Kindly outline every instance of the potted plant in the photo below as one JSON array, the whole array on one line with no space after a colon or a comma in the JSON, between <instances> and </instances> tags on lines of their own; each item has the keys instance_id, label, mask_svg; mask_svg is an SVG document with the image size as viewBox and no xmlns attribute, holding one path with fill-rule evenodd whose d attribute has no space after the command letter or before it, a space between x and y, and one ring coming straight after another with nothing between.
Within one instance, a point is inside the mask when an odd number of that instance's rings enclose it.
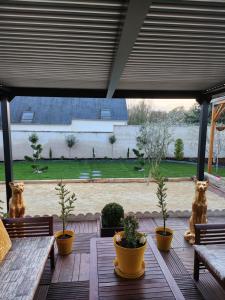
<instances>
[{"instance_id":1,"label":"potted plant","mask_svg":"<svg viewBox=\"0 0 225 300\"><path fill-rule=\"evenodd\" d=\"M113 237L115 233L119 231L123 231L122 219L124 218L124 210L122 206L116 203L110 203L106 205L105 205L101 212L100 229L101 237Z\"/></svg>"},{"instance_id":2,"label":"potted plant","mask_svg":"<svg viewBox=\"0 0 225 300\"><path fill-rule=\"evenodd\" d=\"M55 189L57 192L58 197L59 195L59 202L58 202L61 207L61 213L60 217L62 221L62 230L55 233L55 236L58 249L58 253L61 255L67 255L71 253L72 252L72 248L75 235L74 231L70 230L66 230L66 224L68 217L74 209L74 203L77 199L75 193L71 193L66 187L66 185L62 183L62 180L57 186Z\"/></svg>"},{"instance_id":3,"label":"potted plant","mask_svg":"<svg viewBox=\"0 0 225 300\"><path fill-rule=\"evenodd\" d=\"M158 206L160 209L162 214L163 222L163 226L157 227L155 230L156 234L157 246L159 250L163 251L167 251L170 249L172 240L173 238L173 232L170 228L166 227L166 220L167 220L169 216L167 210L167 201L166 203L167 192L166 194L167 189L165 185L166 178L164 177L159 173L155 177L157 185L158 185L156 194L158 199Z\"/></svg>"},{"instance_id":4,"label":"potted plant","mask_svg":"<svg viewBox=\"0 0 225 300\"><path fill-rule=\"evenodd\" d=\"M114 261L115 271L118 276L125 278L139 278L144 274L145 270L144 255L146 248L146 234L137 231L138 227L138 222L134 216L127 216L123 221L124 231L119 232L114 235L113 240L116 253L116 257Z\"/></svg>"}]
</instances>

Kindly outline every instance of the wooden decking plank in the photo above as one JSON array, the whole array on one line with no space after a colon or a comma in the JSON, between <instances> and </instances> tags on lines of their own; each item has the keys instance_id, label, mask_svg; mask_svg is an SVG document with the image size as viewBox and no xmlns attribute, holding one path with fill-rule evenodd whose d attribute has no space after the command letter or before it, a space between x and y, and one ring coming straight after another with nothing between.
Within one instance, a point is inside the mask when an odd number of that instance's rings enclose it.
<instances>
[{"instance_id":1,"label":"wooden decking plank","mask_svg":"<svg viewBox=\"0 0 225 300\"><path fill-rule=\"evenodd\" d=\"M37 289L34 297L33 300L44 300L46 299L49 287L49 285L40 285Z\"/></svg>"},{"instance_id":2,"label":"wooden decking plank","mask_svg":"<svg viewBox=\"0 0 225 300\"><path fill-rule=\"evenodd\" d=\"M153 233L155 232L156 224L153 219L145 218L144 218L139 220L139 230L143 232L149 233Z\"/></svg>"},{"instance_id":3,"label":"wooden decking plank","mask_svg":"<svg viewBox=\"0 0 225 300\"><path fill-rule=\"evenodd\" d=\"M192 247L188 248L178 248L174 249L175 252L179 258L182 263L185 267L187 271L187 272L192 274L193 270L194 258L194 248Z\"/></svg>"},{"instance_id":4,"label":"wooden decking plank","mask_svg":"<svg viewBox=\"0 0 225 300\"><path fill-rule=\"evenodd\" d=\"M100 236L100 221L98 218L96 225L97 229L96 227L97 231L98 236Z\"/></svg>"},{"instance_id":5,"label":"wooden decking plank","mask_svg":"<svg viewBox=\"0 0 225 300\"><path fill-rule=\"evenodd\" d=\"M71 253L71 254L67 256L61 257L61 266L59 275L58 282L68 282L72 281L73 274L74 268L75 259L75 255Z\"/></svg>"},{"instance_id":6,"label":"wooden decking plank","mask_svg":"<svg viewBox=\"0 0 225 300\"><path fill-rule=\"evenodd\" d=\"M88 300L89 296L89 282L87 281L82 281L84 282L80 282L60 283L55 283L50 285L47 296L46 300Z\"/></svg>"},{"instance_id":7,"label":"wooden decking plank","mask_svg":"<svg viewBox=\"0 0 225 300\"><path fill-rule=\"evenodd\" d=\"M184 238L184 236L185 230L175 230L174 233L174 235L172 243L172 247L173 249L178 248L191 248L191 246Z\"/></svg>"},{"instance_id":8,"label":"wooden decking plank","mask_svg":"<svg viewBox=\"0 0 225 300\"><path fill-rule=\"evenodd\" d=\"M172 292L170 292L162 293L158 291L158 293L154 294L149 293L140 295L141 294L125 295L120 295L112 296L110 295L99 297L99 300L146 300L174 300L174 296L173 296Z\"/></svg>"},{"instance_id":9,"label":"wooden decking plank","mask_svg":"<svg viewBox=\"0 0 225 300\"><path fill-rule=\"evenodd\" d=\"M52 278L53 274L53 270L51 268L50 264L50 260L48 259L45 265L45 266L41 279L39 284L42 285L50 285Z\"/></svg>"},{"instance_id":10,"label":"wooden decking plank","mask_svg":"<svg viewBox=\"0 0 225 300\"><path fill-rule=\"evenodd\" d=\"M90 222L85 222L84 233L89 233L89 228L88 223Z\"/></svg>"},{"instance_id":11,"label":"wooden decking plank","mask_svg":"<svg viewBox=\"0 0 225 300\"><path fill-rule=\"evenodd\" d=\"M95 233L78 233L80 234L76 234L73 246L73 252L76 253L90 253L90 242L91 238L97 237L97 234Z\"/></svg>"},{"instance_id":12,"label":"wooden decking plank","mask_svg":"<svg viewBox=\"0 0 225 300\"><path fill-rule=\"evenodd\" d=\"M80 222L79 227L80 225L80 233L85 233L85 223L87 222Z\"/></svg>"},{"instance_id":13,"label":"wooden decking plank","mask_svg":"<svg viewBox=\"0 0 225 300\"><path fill-rule=\"evenodd\" d=\"M130 284L122 285L119 286L119 293L118 290L118 286L114 285L115 286L101 286L100 296L104 294L112 294L114 293L118 295L123 294L129 294L136 293L136 291L140 291L141 294L141 292L146 293L146 291L149 291L153 293L158 292L159 287L160 289L160 291L166 291L170 290L166 281L166 279L164 282L146 283L145 281L143 282L138 281L138 284L136 281L131 284L131 281Z\"/></svg>"},{"instance_id":14,"label":"wooden decking plank","mask_svg":"<svg viewBox=\"0 0 225 300\"><path fill-rule=\"evenodd\" d=\"M217 224L215 223L220 224L222 223L222 225L225 221L225 219L222 215L222 217L208 217L208 224L212 223L213 224Z\"/></svg>"},{"instance_id":15,"label":"wooden decking plank","mask_svg":"<svg viewBox=\"0 0 225 300\"><path fill-rule=\"evenodd\" d=\"M190 274L180 274L179 275L175 275L173 276L180 289L186 300L203 300L203 298L200 292L196 286L194 281Z\"/></svg>"},{"instance_id":16,"label":"wooden decking plank","mask_svg":"<svg viewBox=\"0 0 225 300\"><path fill-rule=\"evenodd\" d=\"M186 218L169 218L167 221L167 226L173 229L174 230L185 230L183 231L187 230L189 225L188 224L188 219ZM154 220L157 225L157 226L161 226L163 225L163 221L162 218L155 218Z\"/></svg>"},{"instance_id":17,"label":"wooden decking plank","mask_svg":"<svg viewBox=\"0 0 225 300\"><path fill-rule=\"evenodd\" d=\"M150 236L148 238L148 242L152 250L153 254L158 262L161 268L162 272L163 272L168 283L174 295L175 299L179 300L183 298L183 296L175 281L165 263L156 246Z\"/></svg>"},{"instance_id":18,"label":"wooden decking plank","mask_svg":"<svg viewBox=\"0 0 225 300\"><path fill-rule=\"evenodd\" d=\"M187 271L177 255L174 250L175 249L170 249L170 251L166 252L161 252L162 257L163 255L164 260L166 263L172 275L175 274L186 274L187 272Z\"/></svg>"},{"instance_id":19,"label":"wooden decking plank","mask_svg":"<svg viewBox=\"0 0 225 300\"><path fill-rule=\"evenodd\" d=\"M205 273L207 274L200 274L199 281L195 283L198 288L201 292L205 300L213 300L211 299L220 300L224 300L225 298L225 292L222 288L210 273Z\"/></svg>"},{"instance_id":20,"label":"wooden decking plank","mask_svg":"<svg viewBox=\"0 0 225 300\"><path fill-rule=\"evenodd\" d=\"M115 285L116 287L116 285L123 286L129 286L130 284L130 282L126 280L123 281L119 280L113 284L113 282L99 283L99 287L111 286ZM162 284L166 282L165 278L160 278L146 279L145 277L145 282L150 284L154 284L154 283L158 284Z\"/></svg>"},{"instance_id":21,"label":"wooden decking plank","mask_svg":"<svg viewBox=\"0 0 225 300\"><path fill-rule=\"evenodd\" d=\"M52 278L52 283L57 283L59 279L60 272L62 263L62 259L61 256L57 256L55 267Z\"/></svg>"},{"instance_id":22,"label":"wooden decking plank","mask_svg":"<svg viewBox=\"0 0 225 300\"><path fill-rule=\"evenodd\" d=\"M91 272L90 273L90 289L91 293L89 295L89 300L98 300L98 293L99 285L98 276L96 276L98 271L98 260L96 242L97 244L97 239L95 238L93 238L90 243L91 252L90 255L90 268Z\"/></svg>"},{"instance_id":23,"label":"wooden decking plank","mask_svg":"<svg viewBox=\"0 0 225 300\"><path fill-rule=\"evenodd\" d=\"M89 280L90 264L90 255L85 253L82 253L81 255L80 264L79 280L78 278L79 281L84 281Z\"/></svg>"},{"instance_id":24,"label":"wooden decking plank","mask_svg":"<svg viewBox=\"0 0 225 300\"><path fill-rule=\"evenodd\" d=\"M81 255L79 252L78 254L74 254L74 266L72 278L72 281L77 281L79 280L80 266Z\"/></svg>"}]
</instances>

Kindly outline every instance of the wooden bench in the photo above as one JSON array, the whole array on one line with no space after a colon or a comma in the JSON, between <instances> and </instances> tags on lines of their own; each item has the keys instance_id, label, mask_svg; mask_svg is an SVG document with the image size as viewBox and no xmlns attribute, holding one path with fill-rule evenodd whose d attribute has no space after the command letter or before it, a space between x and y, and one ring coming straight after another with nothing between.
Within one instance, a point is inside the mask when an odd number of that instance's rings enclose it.
<instances>
[{"instance_id":1,"label":"wooden bench","mask_svg":"<svg viewBox=\"0 0 225 300\"><path fill-rule=\"evenodd\" d=\"M50 253L51 267L54 268L54 247L53 224L53 217L40 217L37 218L4 219L3 222L12 240L12 247L4 259L0 264L0 299L10 300L11 299L18 299L29 300L33 299L35 292L37 288L47 260Z\"/></svg>"},{"instance_id":2,"label":"wooden bench","mask_svg":"<svg viewBox=\"0 0 225 300\"><path fill-rule=\"evenodd\" d=\"M194 247L195 251L194 256L194 278L197 282L199 279L199 271L201 267L208 269L209 271L214 277L221 285L225 290L225 224L196 224L195 227L195 234L196 234Z\"/></svg>"}]
</instances>

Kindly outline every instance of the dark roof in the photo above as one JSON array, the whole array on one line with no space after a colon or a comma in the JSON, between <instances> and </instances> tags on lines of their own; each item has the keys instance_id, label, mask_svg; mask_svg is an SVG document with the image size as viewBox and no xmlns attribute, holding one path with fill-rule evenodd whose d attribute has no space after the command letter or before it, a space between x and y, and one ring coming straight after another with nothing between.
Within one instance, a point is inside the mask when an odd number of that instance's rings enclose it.
<instances>
[{"instance_id":1,"label":"dark roof","mask_svg":"<svg viewBox=\"0 0 225 300\"><path fill-rule=\"evenodd\" d=\"M125 99L113 99L91 98L65 98L53 97L55 98L47 97L15 97L10 104L11 112L11 123L21 123L21 119L24 112L30 111L34 113L32 124L58 124L67 125L71 124L72 120L76 119L91 120L101 120L101 111L106 110L111 112L111 120L128 120L128 115L127 108Z\"/></svg>"}]
</instances>

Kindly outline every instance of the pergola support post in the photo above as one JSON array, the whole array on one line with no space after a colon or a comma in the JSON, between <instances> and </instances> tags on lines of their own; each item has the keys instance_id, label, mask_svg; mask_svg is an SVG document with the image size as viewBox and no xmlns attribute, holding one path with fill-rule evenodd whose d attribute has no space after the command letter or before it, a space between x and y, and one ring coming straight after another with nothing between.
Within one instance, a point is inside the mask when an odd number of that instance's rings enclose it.
<instances>
[{"instance_id":1,"label":"pergola support post","mask_svg":"<svg viewBox=\"0 0 225 300\"><path fill-rule=\"evenodd\" d=\"M12 156L12 149L11 136L11 132L10 111L9 100L6 96L2 96L1 99L1 104L2 124L3 139L4 155L5 175L6 191L7 207L7 211L9 211L9 200L11 197L11 189L9 183L14 180L13 179L13 175Z\"/></svg>"},{"instance_id":2,"label":"pergola support post","mask_svg":"<svg viewBox=\"0 0 225 300\"><path fill-rule=\"evenodd\" d=\"M201 102L200 122L199 133L198 154L197 165L197 180L203 181L205 177L204 178L205 162L206 142L207 136L208 116L208 112L209 102L207 99L202 101Z\"/></svg>"},{"instance_id":3,"label":"pergola support post","mask_svg":"<svg viewBox=\"0 0 225 300\"><path fill-rule=\"evenodd\" d=\"M212 171L213 152L214 144L215 129L216 125L215 116L215 107L213 104L212 109L211 125L210 132L210 138L209 147L208 164L208 173L211 173Z\"/></svg>"}]
</instances>

